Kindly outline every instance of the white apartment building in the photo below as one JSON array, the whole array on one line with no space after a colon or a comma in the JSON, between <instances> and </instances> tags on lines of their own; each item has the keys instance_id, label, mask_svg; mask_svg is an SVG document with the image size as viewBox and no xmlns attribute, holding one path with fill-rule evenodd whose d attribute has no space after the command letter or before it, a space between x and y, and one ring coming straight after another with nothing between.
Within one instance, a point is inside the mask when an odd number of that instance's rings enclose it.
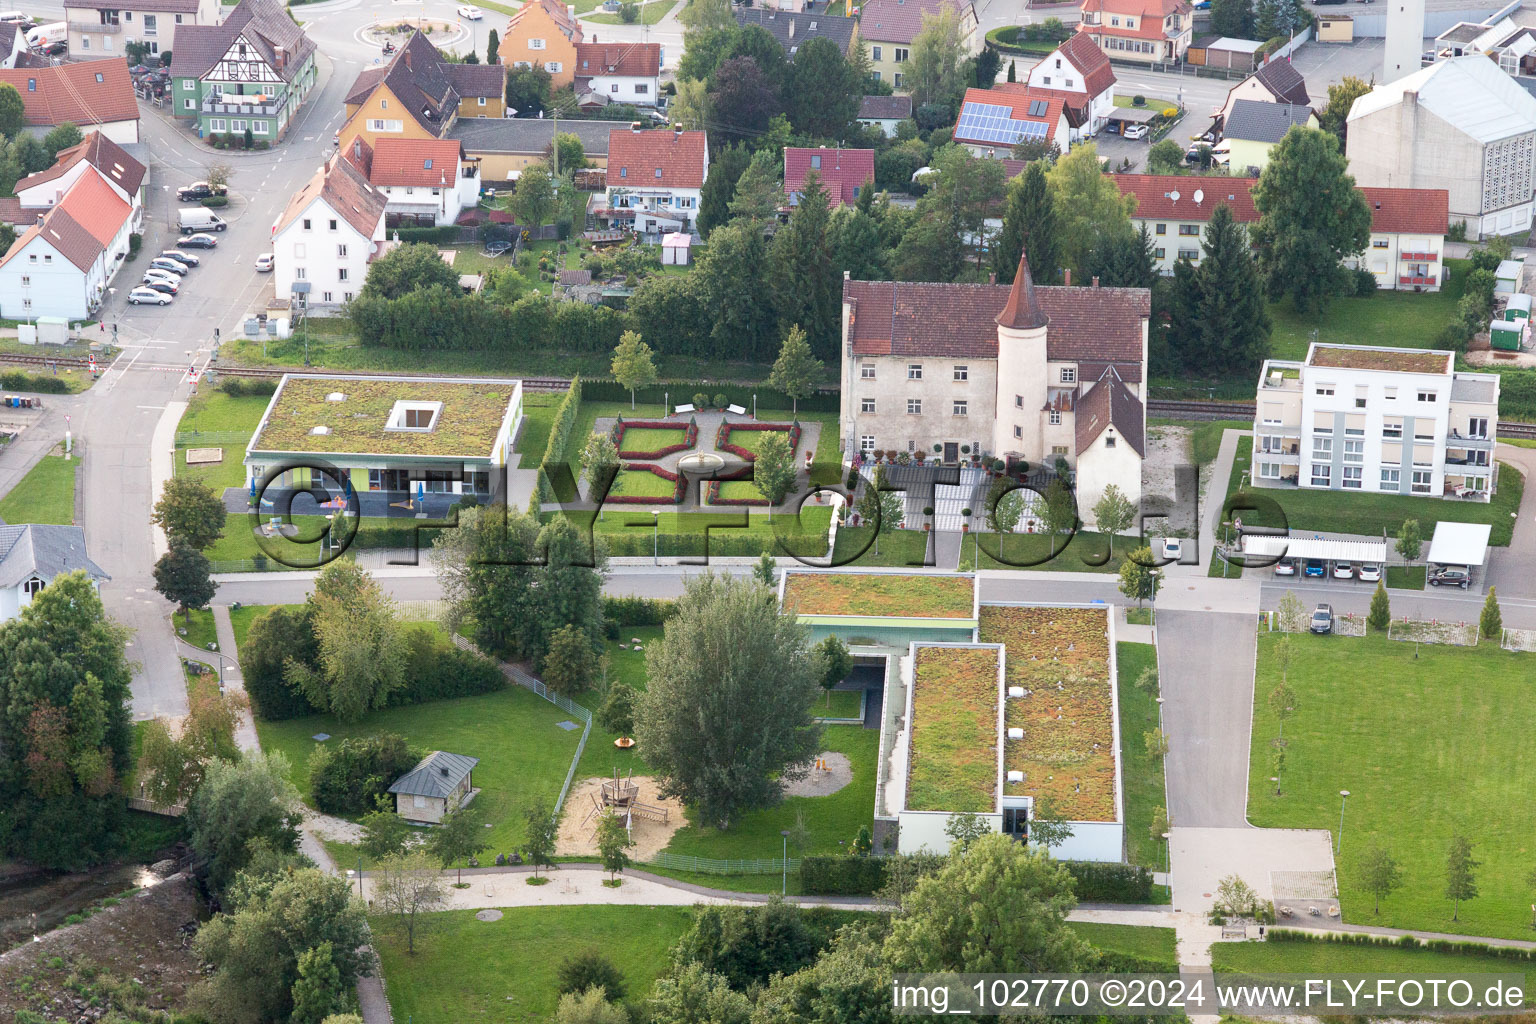
<instances>
[{"instance_id":1,"label":"white apartment building","mask_svg":"<svg viewBox=\"0 0 1536 1024\"><path fill-rule=\"evenodd\" d=\"M1376 492L1489 501L1495 485L1494 459L1499 391L1499 375L1456 372L1454 352L1313 343L1304 362L1266 360L1257 387L1252 479L1257 486Z\"/></svg>"},{"instance_id":2,"label":"white apartment building","mask_svg":"<svg viewBox=\"0 0 1536 1024\"><path fill-rule=\"evenodd\" d=\"M219 0L140 0L128 6L91 0L64 0L70 58L76 60L98 58L124 58L128 43L141 42L151 56L170 49L176 27L182 25L218 25L223 10Z\"/></svg>"},{"instance_id":3,"label":"white apartment building","mask_svg":"<svg viewBox=\"0 0 1536 1024\"><path fill-rule=\"evenodd\" d=\"M278 300L296 300L312 308L342 305L363 288L369 262L384 250L386 195L369 183L360 170L337 154L292 199L273 227L274 283Z\"/></svg>"}]
</instances>

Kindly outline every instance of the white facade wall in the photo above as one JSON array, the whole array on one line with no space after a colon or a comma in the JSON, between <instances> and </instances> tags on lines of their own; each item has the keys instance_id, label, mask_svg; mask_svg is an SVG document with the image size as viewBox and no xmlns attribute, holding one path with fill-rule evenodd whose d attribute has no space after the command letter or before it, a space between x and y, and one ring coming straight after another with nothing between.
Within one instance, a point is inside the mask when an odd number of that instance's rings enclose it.
<instances>
[{"instance_id":1,"label":"white facade wall","mask_svg":"<svg viewBox=\"0 0 1536 1024\"><path fill-rule=\"evenodd\" d=\"M82 132L98 131L105 137L120 144L131 144L140 142L139 129L139 119L83 124L78 125ZM29 125L24 130L40 140L55 126L51 125Z\"/></svg>"},{"instance_id":2,"label":"white facade wall","mask_svg":"<svg viewBox=\"0 0 1536 1024\"><path fill-rule=\"evenodd\" d=\"M0 268L0 316L21 320L47 316L83 319L91 313L93 305L105 288L104 263L99 257L84 272L42 238L37 236Z\"/></svg>"},{"instance_id":3,"label":"white facade wall","mask_svg":"<svg viewBox=\"0 0 1536 1024\"><path fill-rule=\"evenodd\" d=\"M1113 426L1109 426L1085 451L1076 454L1076 496L1079 517L1091 528L1097 529L1093 508L1112 483L1136 506L1140 506L1142 459Z\"/></svg>"},{"instance_id":4,"label":"white facade wall","mask_svg":"<svg viewBox=\"0 0 1536 1024\"><path fill-rule=\"evenodd\" d=\"M86 160L80 160L61 175L51 180L19 190L15 194L23 210L46 209L56 205L83 174L88 172L98 175L119 197L139 210L139 196L130 194L110 178L101 174Z\"/></svg>"},{"instance_id":5,"label":"white facade wall","mask_svg":"<svg viewBox=\"0 0 1536 1024\"><path fill-rule=\"evenodd\" d=\"M1133 217L1131 221L1132 227L1138 231L1145 226L1154 243L1154 264L1159 273L1165 276L1172 275L1174 266L1182 253L1188 255L1192 263L1198 265L1204 254L1202 244L1205 222ZM1192 183L1191 188L1199 186Z\"/></svg>"},{"instance_id":6,"label":"white facade wall","mask_svg":"<svg viewBox=\"0 0 1536 1024\"><path fill-rule=\"evenodd\" d=\"M617 179L610 168L608 179L607 201L610 208L634 209L636 230L648 234L670 230L674 227L690 231L698 215L702 188L649 188L644 180Z\"/></svg>"},{"instance_id":7,"label":"white facade wall","mask_svg":"<svg viewBox=\"0 0 1536 1024\"><path fill-rule=\"evenodd\" d=\"M931 458L933 443L956 442L965 445L990 444L997 389L997 361L984 359L884 356L863 356L846 361L850 371L842 389L843 423L853 441L853 450L859 450L866 438L874 439L865 450L924 451ZM909 377L909 366L921 367L921 379ZM920 413L908 413L909 401L920 402ZM955 402L965 402L965 415L956 415ZM864 376L867 368L873 368L874 377ZM962 372L966 380L955 379ZM872 402L874 411L865 411Z\"/></svg>"},{"instance_id":8,"label":"white facade wall","mask_svg":"<svg viewBox=\"0 0 1536 1024\"><path fill-rule=\"evenodd\" d=\"M945 830L952 816L951 812L939 811L903 811L898 814L899 831L898 852L902 854L923 853L948 854L951 840ZM982 813L977 816L993 831L1000 833L1002 828L1002 813Z\"/></svg>"},{"instance_id":9,"label":"white facade wall","mask_svg":"<svg viewBox=\"0 0 1536 1024\"><path fill-rule=\"evenodd\" d=\"M473 177L463 177L461 170L457 176L447 178L445 186L374 185L385 195L388 202L386 213L417 213L423 206L435 205L434 226L452 225L464 209L477 203L480 185L478 165L476 163Z\"/></svg>"},{"instance_id":10,"label":"white facade wall","mask_svg":"<svg viewBox=\"0 0 1536 1024\"><path fill-rule=\"evenodd\" d=\"M870 127L878 127L887 138L895 138L898 126L903 119L888 118L866 119L860 118L858 124Z\"/></svg>"},{"instance_id":11,"label":"white facade wall","mask_svg":"<svg viewBox=\"0 0 1536 1024\"><path fill-rule=\"evenodd\" d=\"M385 239L384 220L381 216L371 235L363 235L318 197L302 214L294 219L273 241L275 295L280 300L292 299L294 281L303 280L310 282L309 303L311 307L340 305L354 297L363 287L369 260ZM329 228L332 219L337 223L335 231Z\"/></svg>"},{"instance_id":12,"label":"white facade wall","mask_svg":"<svg viewBox=\"0 0 1536 1024\"><path fill-rule=\"evenodd\" d=\"M1443 257L1444 237L1440 235L1425 236L1373 231L1367 249L1356 263L1371 271L1376 278L1378 288L1386 290L1420 290L1430 292L1439 291L1445 271Z\"/></svg>"},{"instance_id":13,"label":"white facade wall","mask_svg":"<svg viewBox=\"0 0 1536 1024\"><path fill-rule=\"evenodd\" d=\"M591 92L604 96L612 103L631 104L645 106L655 106L659 92L659 78L642 76L598 75L590 78L588 87Z\"/></svg>"},{"instance_id":14,"label":"white facade wall","mask_svg":"<svg viewBox=\"0 0 1536 1024\"><path fill-rule=\"evenodd\" d=\"M1121 862L1124 858L1124 825L1117 822L1070 822L1071 835L1059 846L1052 850L1052 856L1059 860L1098 862Z\"/></svg>"},{"instance_id":15,"label":"white facade wall","mask_svg":"<svg viewBox=\"0 0 1536 1024\"><path fill-rule=\"evenodd\" d=\"M1048 55L1030 70L1026 81L1029 86L1079 92L1086 92L1084 80L1080 71L1067 59L1056 51ZM1089 98L1089 122L1081 129L1069 129L1072 143L1083 137L1091 137L1103 128L1113 110L1113 87Z\"/></svg>"},{"instance_id":16,"label":"white facade wall","mask_svg":"<svg viewBox=\"0 0 1536 1024\"><path fill-rule=\"evenodd\" d=\"M1381 84L1388 84L1420 70L1424 39L1427 34L1425 26L1425 0L1390 0L1385 15L1385 40Z\"/></svg>"},{"instance_id":17,"label":"white facade wall","mask_svg":"<svg viewBox=\"0 0 1536 1024\"><path fill-rule=\"evenodd\" d=\"M118 23L108 26L102 24L98 10L71 8L66 11L70 57L75 60L125 56L127 41L138 41L150 46L152 54L171 49L176 24L216 25L220 22L220 0L199 0L196 12L180 14L160 12L145 12L129 8L110 8L117 13Z\"/></svg>"},{"instance_id":18,"label":"white facade wall","mask_svg":"<svg viewBox=\"0 0 1536 1024\"><path fill-rule=\"evenodd\" d=\"M21 608L30 602L30 595L26 594L22 586L0 589L0 623L6 622L18 616Z\"/></svg>"}]
</instances>

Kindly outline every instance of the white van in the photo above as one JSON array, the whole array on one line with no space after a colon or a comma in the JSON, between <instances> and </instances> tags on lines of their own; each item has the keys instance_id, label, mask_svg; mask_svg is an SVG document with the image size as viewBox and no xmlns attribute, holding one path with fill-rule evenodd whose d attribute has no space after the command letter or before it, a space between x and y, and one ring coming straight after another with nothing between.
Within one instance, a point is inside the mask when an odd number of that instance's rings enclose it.
<instances>
[{"instance_id":1,"label":"white van","mask_svg":"<svg viewBox=\"0 0 1536 1024\"><path fill-rule=\"evenodd\" d=\"M182 234L212 231L224 231L227 226L226 222L206 208L197 207L178 211L179 228Z\"/></svg>"},{"instance_id":2,"label":"white van","mask_svg":"<svg viewBox=\"0 0 1536 1024\"><path fill-rule=\"evenodd\" d=\"M19 24L31 24L32 18L24 13L19 11L10 11L6 12L0 12L0 23Z\"/></svg>"},{"instance_id":3,"label":"white van","mask_svg":"<svg viewBox=\"0 0 1536 1024\"><path fill-rule=\"evenodd\" d=\"M67 41L67 32L68 28L66 22L56 22L38 26L30 30L25 37L28 45L35 48L48 48L58 43Z\"/></svg>"}]
</instances>

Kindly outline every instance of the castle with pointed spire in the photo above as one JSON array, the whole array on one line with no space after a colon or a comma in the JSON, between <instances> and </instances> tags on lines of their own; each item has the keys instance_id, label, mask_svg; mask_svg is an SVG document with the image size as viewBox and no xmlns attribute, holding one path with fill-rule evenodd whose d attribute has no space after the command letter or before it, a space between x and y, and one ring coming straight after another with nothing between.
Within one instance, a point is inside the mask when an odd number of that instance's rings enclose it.
<instances>
[{"instance_id":1,"label":"castle with pointed spire","mask_svg":"<svg viewBox=\"0 0 1536 1024\"><path fill-rule=\"evenodd\" d=\"M1028 264L1022 259L1012 285L855 281L844 277L841 433L847 455L922 451L930 461L965 462L975 453L1041 465L1064 459L1072 471L1080 518L1092 525L1092 507L1112 482L1134 502L1141 498L1141 463L1145 453L1145 409L1150 292L1142 289L1034 285Z\"/></svg>"}]
</instances>

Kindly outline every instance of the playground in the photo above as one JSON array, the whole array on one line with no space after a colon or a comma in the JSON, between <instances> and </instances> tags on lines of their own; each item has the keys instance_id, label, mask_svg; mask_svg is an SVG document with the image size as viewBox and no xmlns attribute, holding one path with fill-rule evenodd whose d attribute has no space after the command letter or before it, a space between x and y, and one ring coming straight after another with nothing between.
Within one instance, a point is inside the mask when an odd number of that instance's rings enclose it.
<instances>
[{"instance_id":1,"label":"playground","mask_svg":"<svg viewBox=\"0 0 1536 1024\"><path fill-rule=\"evenodd\" d=\"M629 854L635 861L645 861L666 847L677 830L687 824L682 802L675 799L663 799L658 792L658 781L651 776L618 775L616 770L613 776L588 778L577 783L568 795L559 833L556 852L558 856L594 856L598 854L595 837L598 820L604 809L611 808L622 817L626 817L631 837L636 844Z\"/></svg>"}]
</instances>

